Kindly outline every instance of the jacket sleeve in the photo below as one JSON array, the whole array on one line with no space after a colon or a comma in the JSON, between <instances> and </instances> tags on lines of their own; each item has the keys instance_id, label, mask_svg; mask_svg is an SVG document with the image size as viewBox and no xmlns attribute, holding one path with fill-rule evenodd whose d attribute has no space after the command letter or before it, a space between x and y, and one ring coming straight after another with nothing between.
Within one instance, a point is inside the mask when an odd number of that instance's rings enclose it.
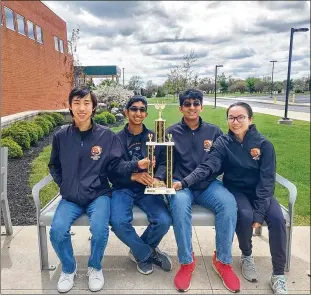
<instances>
[{"instance_id":1,"label":"jacket sleeve","mask_svg":"<svg viewBox=\"0 0 311 295\"><path fill-rule=\"evenodd\" d=\"M124 153L122 145L120 140L118 136L112 132L110 154L108 166L108 174L114 174L117 176L126 178L130 177L132 172L138 169L138 161L125 161L124 158Z\"/></svg>"},{"instance_id":2,"label":"jacket sleeve","mask_svg":"<svg viewBox=\"0 0 311 295\"><path fill-rule=\"evenodd\" d=\"M226 150L223 143L222 137L219 137L215 142L212 147L210 152L206 154L201 164L190 174L181 181L183 188L187 187L191 187L191 186L196 184L212 175L217 174L222 168L222 164L226 155Z\"/></svg>"},{"instance_id":3,"label":"jacket sleeve","mask_svg":"<svg viewBox=\"0 0 311 295\"><path fill-rule=\"evenodd\" d=\"M61 163L59 157L59 142L57 134L54 134L53 137L52 143L52 147L49 164L48 165L51 176L52 174L53 179L58 186L60 187L62 182L62 174Z\"/></svg>"},{"instance_id":4,"label":"jacket sleeve","mask_svg":"<svg viewBox=\"0 0 311 295\"><path fill-rule=\"evenodd\" d=\"M276 160L275 151L273 146L271 142L265 141L261 147L262 151L262 155L260 160L260 178L258 183L256 187L256 198L253 204L254 206L254 222L263 223L266 213L266 212L270 205L271 199L273 196L275 187L276 167Z\"/></svg>"}]
</instances>

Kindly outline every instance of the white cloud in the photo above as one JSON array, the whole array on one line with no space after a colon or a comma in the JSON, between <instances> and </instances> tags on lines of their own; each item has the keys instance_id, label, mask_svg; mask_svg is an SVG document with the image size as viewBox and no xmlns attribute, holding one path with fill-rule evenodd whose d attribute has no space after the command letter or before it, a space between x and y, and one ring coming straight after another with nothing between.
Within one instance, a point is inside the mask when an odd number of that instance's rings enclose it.
<instances>
[{"instance_id":1,"label":"white cloud","mask_svg":"<svg viewBox=\"0 0 311 295\"><path fill-rule=\"evenodd\" d=\"M140 75L145 81L152 80L156 83L164 82L171 66L180 62L180 58L192 49L199 56L194 70L202 76L214 76L215 63L225 65L219 71L235 77L246 78L250 75L259 77L271 75L271 65L270 60L274 59L278 61L275 65L274 80L286 80L290 31L291 27L310 27L310 5L309 1L203 1L190 2L186 1L159 1L155 2L139 1L42 1L67 22L68 39L73 28L80 28L80 38L78 49L80 62L84 65L116 65L125 69L125 83L133 75ZM310 33L299 33L294 34L292 73L292 78L296 78L310 74Z\"/></svg>"}]
</instances>

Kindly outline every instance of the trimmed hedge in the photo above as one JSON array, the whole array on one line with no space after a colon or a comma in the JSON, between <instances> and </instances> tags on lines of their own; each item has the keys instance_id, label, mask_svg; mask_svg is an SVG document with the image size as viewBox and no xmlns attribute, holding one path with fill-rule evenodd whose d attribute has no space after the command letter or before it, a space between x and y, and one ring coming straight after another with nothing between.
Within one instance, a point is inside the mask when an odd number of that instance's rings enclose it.
<instances>
[{"instance_id":1,"label":"trimmed hedge","mask_svg":"<svg viewBox=\"0 0 311 295\"><path fill-rule=\"evenodd\" d=\"M1 146L6 147L8 147L8 157L11 158L21 158L23 155L23 151L20 145L15 142L11 137L6 137L1 139Z\"/></svg>"},{"instance_id":2,"label":"trimmed hedge","mask_svg":"<svg viewBox=\"0 0 311 295\"><path fill-rule=\"evenodd\" d=\"M108 112L104 112L107 119L107 123L110 124L115 124L116 122L116 118L114 114Z\"/></svg>"},{"instance_id":3,"label":"trimmed hedge","mask_svg":"<svg viewBox=\"0 0 311 295\"><path fill-rule=\"evenodd\" d=\"M37 128L29 121L20 121L13 124L12 127L19 127L27 131L30 137L30 144L32 145L36 144L39 138Z\"/></svg>"},{"instance_id":4,"label":"trimmed hedge","mask_svg":"<svg viewBox=\"0 0 311 295\"><path fill-rule=\"evenodd\" d=\"M43 129L44 135L48 135L51 129L52 130L53 128L52 123L48 120L42 116L39 116L35 118L34 121L37 124Z\"/></svg>"},{"instance_id":5,"label":"trimmed hedge","mask_svg":"<svg viewBox=\"0 0 311 295\"><path fill-rule=\"evenodd\" d=\"M18 144L24 149L29 149L30 147L30 141L31 143L30 137L27 131L21 127L17 126L10 126L7 128L3 129L2 133L2 137L4 138L6 137L10 137Z\"/></svg>"},{"instance_id":6,"label":"trimmed hedge","mask_svg":"<svg viewBox=\"0 0 311 295\"><path fill-rule=\"evenodd\" d=\"M53 127L57 126L57 125L53 116L49 113L39 113L39 117L40 116L46 119L51 123Z\"/></svg>"},{"instance_id":7,"label":"trimmed hedge","mask_svg":"<svg viewBox=\"0 0 311 295\"><path fill-rule=\"evenodd\" d=\"M94 121L99 124L102 125L107 125L107 116L106 118L105 114L101 113L94 116Z\"/></svg>"},{"instance_id":8,"label":"trimmed hedge","mask_svg":"<svg viewBox=\"0 0 311 295\"><path fill-rule=\"evenodd\" d=\"M50 114L54 119L57 125L63 125L65 122L64 116L63 115L59 113L54 112Z\"/></svg>"}]
</instances>

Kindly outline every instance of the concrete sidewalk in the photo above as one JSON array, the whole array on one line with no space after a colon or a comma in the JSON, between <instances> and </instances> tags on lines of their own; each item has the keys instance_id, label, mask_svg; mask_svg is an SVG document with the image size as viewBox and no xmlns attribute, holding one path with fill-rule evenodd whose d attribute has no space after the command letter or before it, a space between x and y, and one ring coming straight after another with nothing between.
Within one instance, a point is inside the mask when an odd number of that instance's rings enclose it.
<instances>
[{"instance_id":1,"label":"concrete sidewalk","mask_svg":"<svg viewBox=\"0 0 311 295\"><path fill-rule=\"evenodd\" d=\"M272 109L261 107L252 107L254 113L260 113L272 115L278 117L280 118L276 118L276 122L284 116L284 110ZM299 120L306 121L310 122L310 113L306 113L293 111L288 111L288 118L293 119ZM205 105L214 105L214 102L204 100L203 103ZM228 105L223 104L218 102L217 105L219 107L228 108Z\"/></svg>"},{"instance_id":2,"label":"concrete sidewalk","mask_svg":"<svg viewBox=\"0 0 311 295\"><path fill-rule=\"evenodd\" d=\"M285 106L285 102L281 100L277 100L278 98L276 95L276 103L272 97L270 101L268 100L260 99L260 97L256 98L251 98L247 97L247 100L244 101L246 101L263 103L268 104L274 104L281 105ZM292 98L290 98L288 104L294 106L310 106L310 103L294 103L292 102ZM239 97L218 96L217 96L217 98L222 99L233 100L237 100L237 98L243 100L243 96Z\"/></svg>"},{"instance_id":3,"label":"concrete sidewalk","mask_svg":"<svg viewBox=\"0 0 311 295\"><path fill-rule=\"evenodd\" d=\"M1 236L1 294L57 294L56 286L61 271L61 267L49 241L49 258L51 264L56 264L56 271L40 271L39 266L37 231L36 226L14 226L14 233L12 237ZM98 294L178 294L173 285L173 280L179 265L176 255L177 250L172 227L160 244L160 248L171 255L173 262L173 271L166 273L155 267L153 274L147 276L140 274L136 269L136 264L131 261L128 256L128 249L111 231L103 263L105 286ZM197 260L197 266L192 281L192 287L188 294L231 294L223 285L220 279L211 266L212 255L215 248L215 232L213 227L193 227L193 247ZM286 274L290 294L310 294L310 227L294 227L293 238L291 268L290 272ZM254 251L253 252L260 279L258 283L251 283L244 280L241 275L239 263L240 254L236 237L233 246L233 266L241 279L241 294L273 294L268 284L271 271L271 259L269 251L267 226L263 228L263 236L253 238ZM72 238L78 266L78 275L74 288L68 293L73 294L91 294L87 287L87 276L86 276L90 242L88 240L89 234L88 227L72 227L75 234ZM137 232L141 234L145 227L136 227Z\"/></svg>"}]
</instances>

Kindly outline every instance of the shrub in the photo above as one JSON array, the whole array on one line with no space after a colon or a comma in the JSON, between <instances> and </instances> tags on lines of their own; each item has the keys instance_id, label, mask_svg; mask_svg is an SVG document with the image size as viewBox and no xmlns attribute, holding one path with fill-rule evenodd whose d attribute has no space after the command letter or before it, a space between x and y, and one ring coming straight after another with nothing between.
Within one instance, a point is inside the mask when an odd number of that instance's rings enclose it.
<instances>
[{"instance_id":1,"label":"shrub","mask_svg":"<svg viewBox=\"0 0 311 295\"><path fill-rule=\"evenodd\" d=\"M1 146L8 147L8 157L11 158L21 158L23 155L23 151L20 145L15 142L11 137L8 137L1 139Z\"/></svg>"},{"instance_id":2,"label":"shrub","mask_svg":"<svg viewBox=\"0 0 311 295\"><path fill-rule=\"evenodd\" d=\"M39 113L39 116L41 116L46 119L52 123L52 127L53 127L57 126L57 124L53 116L49 113Z\"/></svg>"},{"instance_id":3,"label":"shrub","mask_svg":"<svg viewBox=\"0 0 311 295\"><path fill-rule=\"evenodd\" d=\"M36 144L39 138L38 137L38 133L37 129L31 122L27 121L20 121L18 122L13 124L12 127L19 127L27 131L30 137L30 144L32 145Z\"/></svg>"},{"instance_id":4,"label":"shrub","mask_svg":"<svg viewBox=\"0 0 311 295\"><path fill-rule=\"evenodd\" d=\"M53 116L54 119L57 125L63 125L65 122L64 116L62 114L55 112L54 112L49 115Z\"/></svg>"},{"instance_id":5,"label":"shrub","mask_svg":"<svg viewBox=\"0 0 311 295\"><path fill-rule=\"evenodd\" d=\"M36 129L38 136L38 140L42 138L44 136L44 132L41 126L39 126L36 122L32 120L33 121L28 121L31 126L35 129Z\"/></svg>"},{"instance_id":6,"label":"shrub","mask_svg":"<svg viewBox=\"0 0 311 295\"><path fill-rule=\"evenodd\" d=\"M106 117L108 125L109 124L114 124L116 121L115 115L112 114L112 113L105 111L100 114L104 115Z\"/></svg>"},{"instance_id":7,"label":"shrub","mask_svg":"<svg viewBox=\"0 0 311 295\"><path fill-rule=\"evenodd\" d=\"M94 121L99 124L102 125L107 125L107 119L104 113L100 113L102 114L98 114L94 116Z\"/></svg>"},{"instance_id":8,"label":"shrub","mask_svg":"<svg viewBox=\"0 0 311 295\"><path fill-rule=\"evenodd\" d=\"M52 127L51 126L51 122L41 116L39 118L39 116L34 119L34 122L38 125L43 129L44 135L48 135L50 131L50 128L54 128Z\"/></svg>"},{"instance_id":9,"label":"shrub","mask_svg":"<svg viewBox=\"0 0 311 295\"><path fill-rule=\"evenodd\" d=\"M2 131L2 136L3 138L8 137L10 137L18 144L24 149L29 149L30 147L30 137L27 131L18 126L10 126Z\"/></svg>"},{"instance_id":10,"label":"shrub","mask_svg":"<svg viewBox=\"0 0 311 295\"><path fill-rule=\"evenodd\" d=\"M120 104L116 102L112 101L114 102L111 102L110 107L111 109L116 107L117 108L121 107L120 106Z\"/></svg>"},{"instance_id":11,"label":"shrub","mask_svg":"<svg viewBox=\"0 0 311 295\"><path fill-rule=\"evenodd\" d=\"M103 113L101 114L105 114L107 121L108 124L112 124L116 123L116 119L115 115L111 114L113 113L105 112L107 113Z\"/></svg>"}]
</instances>

